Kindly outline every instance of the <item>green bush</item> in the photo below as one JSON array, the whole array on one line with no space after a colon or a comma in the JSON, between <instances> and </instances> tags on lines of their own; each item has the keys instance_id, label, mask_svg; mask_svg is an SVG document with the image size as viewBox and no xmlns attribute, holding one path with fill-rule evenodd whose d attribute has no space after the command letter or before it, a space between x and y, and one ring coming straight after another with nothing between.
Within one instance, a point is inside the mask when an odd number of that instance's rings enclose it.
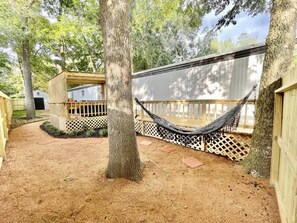
<instances>
[{"instance_id":1,"label":"green bush","mask_svg":"<svg viewBox=\"0 0 297 223\"><path fill-rule=\"evenodd\" d=\"M89 129L85 131L84 134L85 136L89 137L98 135L98 132L96 130L92 129Z\"/></svg>"},{"instance_id":2,"label":"green bush","mask_svg":"<svg viewBox=\"0 0 297 223\"><path fill-rule=\"evenodd\" d=\"M51 123L47 121L43 123L40 127L49 134L53 136L60 136L65 135L65 132L61 130L57 129L57 128L50 124Z\"/></svg>"},{"instance_id":3,"label":"green bush","mask_svg":"<svg viewBox=\"0 0 297 223\"><path fill-rule=\"evenodd\" d=\"M75 136L79 135L80 132L76 130L72 130L69 134L71 136Z\"/></svg>"},{"instance_id":4,"label":"green bush","mask_svg":"<svg viewBox=\"0 0 297 223\"><path fill-rule=\"evenodd\" d=\"M104 137L108 136L108 132L107 129L99 129L99 136Z\"/></svg>"},{"instance_id":5,"label":"green bush","mask_svg":"<svg viewBox=\"0 0 297 223\"><path fill-rule=\"evenodd\" d=\"M68 137L72 138L79 137L90 137L95 136L106 137L108 136L108 132L107 129L85 129L81 131L74 130L69 133L68 134L63 131L58 129L51 124L50 122L46 121L39 127L48 133L50 135L56 137L60 137L62 136L63 138ZM84 128L86 128L85 126Z\"/></svg>"}]
</instances>

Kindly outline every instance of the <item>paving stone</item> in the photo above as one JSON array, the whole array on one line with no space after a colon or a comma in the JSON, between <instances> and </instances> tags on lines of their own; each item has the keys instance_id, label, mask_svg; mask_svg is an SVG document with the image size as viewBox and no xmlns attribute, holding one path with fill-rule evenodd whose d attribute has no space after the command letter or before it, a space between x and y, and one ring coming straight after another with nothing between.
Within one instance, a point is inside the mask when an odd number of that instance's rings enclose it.
<instances>
[{"instance_id":1,"label":"paving stone","mask_svg":"<svg viewBox=\"0 0 297 223\"><path fill-rule=\"evenodd\" d=\"M196 157L186 157L188 158L184 158L183 161L185 164L191 168L195 168L203 165L205 164L203 163L195 158Z\"/></svg>"},{"instance_id":2,"label":"paving stone","mask_svg":"<svg viewBox=\"0 0 297 223\"><path fill-rule=\"evenodd\" d=\"M165 147L161 147L160 150L160 151L164 152L168 154L174 151L177 151L175 149L169 146L163 146Z\"/></svg>"},{"instance_id":3,"label":"paving stone","mask_svg":"<svg viewBox=\"0 0 297 223\"><path fill-rule=\"evenodd\" d=\"M147 146L151 145L153 143L150 141L141 141L140 144Z\"/></svg>"}]
</instances>

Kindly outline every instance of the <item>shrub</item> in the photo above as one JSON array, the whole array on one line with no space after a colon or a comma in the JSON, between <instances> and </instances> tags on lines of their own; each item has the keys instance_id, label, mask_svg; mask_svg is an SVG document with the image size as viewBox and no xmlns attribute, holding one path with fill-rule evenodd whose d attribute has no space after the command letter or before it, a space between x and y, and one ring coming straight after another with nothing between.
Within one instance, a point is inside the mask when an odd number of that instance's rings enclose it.
<instances>
[{"instance_id":1,"label":"shrub","mask_svg":"<svg viewBox=\"0 0 297 223\"><path fill-rule=\"evenodd\" d=\"M104 137L108 136L108 132L107 129L99 129L99 136Z\"/></svg>"},{"instance_id":2,"label":"shrub","mask_svg":"<svg viewBox=\"0 0 297 223\"><path fill-rule=\"evenodd\" d=\"M49 124L51 123L47 121L45 122L39 127L48 133L49 134L53 136L60 136L65 135L65 132L61 130L58 129L51 124Z\"/></svg>"},{"instance_id":3,"label":"shrub","mask_svg":"<svg viewBox=\"0 0 297 223\"><path fill-rule=\"evenodd\" d=\"M99 135L97 134L99 133L95 130L93 129L89 129L85 131L84 134L84 135L88 137L93 136Z\"/></svg>"},{"instance_id":4,"label":"shrub","mask_svg":"<svg viewBox=\"0 0 297 223\"><path fill-rule=\"evenodd\" d=\"M71 136L75 136L79 135L80 132L76 130L72 130L69 134Z\"/></svg>"}]
</instances>

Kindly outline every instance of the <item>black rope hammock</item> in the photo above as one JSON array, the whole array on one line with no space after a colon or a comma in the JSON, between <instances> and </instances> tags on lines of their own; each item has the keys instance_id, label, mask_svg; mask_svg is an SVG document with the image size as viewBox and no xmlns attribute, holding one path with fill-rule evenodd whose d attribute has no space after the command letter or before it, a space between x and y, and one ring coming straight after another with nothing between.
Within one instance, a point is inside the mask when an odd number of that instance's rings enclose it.
<instances>
[{"instance_id":1,"label":"black rope hammock","mask_svg":"<svg viewBox=\"0 0 297 223\"><path fill-rule=\"evenodd\" d=\"M210 123L205 126L191 130L184 129L178 127L167 120L160 117L154 114L147 109L145 107L142 102L135 98L136 103L140 105L145 112L153 119L157 126L157 130L161 137L164 139L177 141L185 145L185 146L196 141L202 141L200 140L210 141L214 140L224 134L224 132L230 132L234 130L238 127L240 117L240 113L242 108L243 107L253 91L255 91L257 85L254 85L250 92L243 98L232 108L222 115Z\"/></svg>"}]
</instances>

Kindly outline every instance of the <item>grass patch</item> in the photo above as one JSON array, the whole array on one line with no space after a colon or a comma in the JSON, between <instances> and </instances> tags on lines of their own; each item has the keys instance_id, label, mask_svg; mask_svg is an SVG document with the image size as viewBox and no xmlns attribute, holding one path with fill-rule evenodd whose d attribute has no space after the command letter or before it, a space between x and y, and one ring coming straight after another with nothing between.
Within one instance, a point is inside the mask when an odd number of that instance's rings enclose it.
<instances>
[{"instance_id":1,"label":"grass patch","mask_svg":"<svg viewBox=\"0 0 297 223\"><path fill-rule=\"evenodd\" d=\"M36 110L36 117L33 119L26 119L26 111L24 110L19 110L17 111L13 111L11 122L11 128L15 128L21 126L25 124L40 121L45 120L49 117L47 115L43 115L42 112L44 111L40 110Z\"/></svg>"},{"instance_id":2,"label":"grass patch","mask_svg":"<svg viewBox=\"0 0 297 223\"><path fill-rule=\"evenodd\" d=\"M50 135L57 138L76 138L95 137L106 137L108 136L108 132L107 129L88 129L84 128L84 130L80 131L78 131L74 130L69 133L68 134L63 131L60 130L53 126L50 122L46 121L39 127Z\"/></svg>"},{"instance_id":3,"label":"grass patch","mask_svg":"<svg viewBox=\"0 0 297 223\"><path fill-rule=\"evenodd\" d=\"M25 119L26 117L26 111L24 110L19 110L17 111L13 111L12 117L15 118L21 119ZM40 117L42 116L42 112L44 111L38 110L35 111L36 117Z\"/></svg>"}]
</instances>

